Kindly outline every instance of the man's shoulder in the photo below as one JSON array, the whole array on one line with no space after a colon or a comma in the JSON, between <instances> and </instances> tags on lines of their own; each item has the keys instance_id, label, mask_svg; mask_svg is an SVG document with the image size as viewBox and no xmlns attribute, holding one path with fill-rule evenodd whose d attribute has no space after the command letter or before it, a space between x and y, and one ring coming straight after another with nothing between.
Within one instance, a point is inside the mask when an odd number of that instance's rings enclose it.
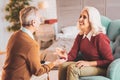
<instances>
[{"instance_id":1,"label":"man's shoulder","mask_svg":"<svg viewBox=\"0 0 120 80\"><path fill-rule=\"evenodd\" d=\"M16 31L13 35L16 40L16 41L20 43L28 46L32 46L36 45L36 43L29 35L25 33L20 30L18 31Z\"/></svg>"}]
</instances>

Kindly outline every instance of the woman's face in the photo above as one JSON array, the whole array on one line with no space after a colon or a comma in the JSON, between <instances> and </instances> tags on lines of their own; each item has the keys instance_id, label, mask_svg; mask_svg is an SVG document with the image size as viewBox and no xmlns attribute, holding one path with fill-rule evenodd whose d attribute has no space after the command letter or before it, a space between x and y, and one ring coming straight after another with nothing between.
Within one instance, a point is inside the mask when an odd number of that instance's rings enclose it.
<instances>
[{"instance_id":1,"label":"woman's face","mask_svg":"<svg viewBox=\"0 0 120 80\"><path fill-rule=\"evenodd\" d=\"M83 10L85 11L81 12L79 19L79 28L86 34L90 31L90 27L89 16L86 10Z\"/></svg>"}]
</instances>

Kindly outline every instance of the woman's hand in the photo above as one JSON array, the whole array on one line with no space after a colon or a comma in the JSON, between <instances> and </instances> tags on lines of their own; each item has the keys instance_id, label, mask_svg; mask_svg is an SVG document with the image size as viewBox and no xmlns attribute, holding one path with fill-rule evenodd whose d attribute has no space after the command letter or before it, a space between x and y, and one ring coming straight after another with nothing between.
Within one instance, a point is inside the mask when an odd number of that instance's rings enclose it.
<instances>
[{"instance_id":1,"label":"woman's hand","mask_svg":"<svg viewBox=\"0 0 120 80\"><path fill-rule=\"evenodd\" d=\"M90 66L90 63L87 61L79 61L77 62L76 63L76 67L80 67L78 68L85 66Z\"/></svg>"},{"instance_id":2,"label":"woman's hand","mask_svg":"<svg viewBox=\"0 0 120 80\"><path fill-rule=\"evenodd\" d=\"M79 60L81 61L76 62L76 67L80 67L87 66L97 66L97 61L85 61Z\"/></svg>"},{"instance_id":3,"label":"woman's hand","mask_svg":"<svg viewBox=\"0 0 120 80\"><path fill-rule=\"evenodd\" d=\"M68 58L67 54L65 49L57 48L56 49L55 55L56 54L62 59L63 59L67 60Z\"/></svg>"}]
</instances>

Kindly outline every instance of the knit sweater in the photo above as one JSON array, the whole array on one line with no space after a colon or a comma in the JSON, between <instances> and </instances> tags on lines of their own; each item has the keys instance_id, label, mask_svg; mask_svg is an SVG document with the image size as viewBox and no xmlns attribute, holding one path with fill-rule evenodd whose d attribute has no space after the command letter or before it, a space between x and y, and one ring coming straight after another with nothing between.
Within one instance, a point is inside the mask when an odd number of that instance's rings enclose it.
<instances>
[{"instance_id":1,"label":"knit sweater","mask_svg":"<svg viewBox=\"0 0 120 80\"><path fill-rule=\"evenodd\" d=\"M97 66L102 67L106 67L113 61L113 57L112 52L110 45L110 41L109 39L105 34L101 33L95 36L92 36L90 41L89 39L85 37L84 39L83 36L84 35L80 35L78 34L74 42L73 46L71 50L68 54L68 61L73 61L77 56L78 51L80 50L83 56L84 56L84 60L89 61L97 61Z\"/></svg>"}]
</instances>

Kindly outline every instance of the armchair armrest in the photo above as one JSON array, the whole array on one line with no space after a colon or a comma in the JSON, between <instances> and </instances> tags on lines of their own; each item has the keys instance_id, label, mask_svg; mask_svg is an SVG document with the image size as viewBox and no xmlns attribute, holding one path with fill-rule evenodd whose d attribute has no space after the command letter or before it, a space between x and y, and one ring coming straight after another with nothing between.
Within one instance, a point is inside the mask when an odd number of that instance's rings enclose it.
<instances>
[{"instance_id":1,"label":"armchair armrest","mask_svg":"<svg viewBox=\"0 0 120 80\"><path fill-rule=\"evenodd\" d=\"M119 69L120 65L120 58L116 59L109 65L107 72L107 77L111 79L109 80L120 80L120 75L119 77L120 73L120 67Z\"/></svg>"}]
</instances>

